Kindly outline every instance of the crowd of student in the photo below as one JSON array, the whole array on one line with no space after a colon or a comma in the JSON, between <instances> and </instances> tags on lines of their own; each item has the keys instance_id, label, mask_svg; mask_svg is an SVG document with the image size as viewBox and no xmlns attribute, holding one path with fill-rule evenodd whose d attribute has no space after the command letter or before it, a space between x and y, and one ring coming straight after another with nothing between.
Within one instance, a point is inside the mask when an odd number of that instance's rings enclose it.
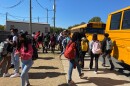
<instances>
[{"instance_id":1,"label":"crowd of student","mask_svg":"<svg viewBox=\"0 0 130 86\"><path fill-rule=\"evenodd\" d=\"M69 62L68 78L68 82L69 84L73 84L75 82L72 79L72 73L73 69L77 67L78 73L79 73L79 77L82 78L84 75L84 73L81 73L81 70L84 69L84 59L86 52L88 52L90 56L90 59L89 70L92 70L93 68L93 61L95 58L95 64L94 73L98 74L98 60L101 55L103 58L103 62L102 66L106 67L104 66L106 65L105 62L105 58L108 57L111 67L110 70L113 70L114 68L114 66L112 62L111 55L113 45L108 33L105 33L104 35L104 39L101 41L98 40L98 34L93 34L92 40L89 41L86 37L84 33L81 33L77 32L73 33L72 37L70 39L70 32L68 31L63 31L62 34L63 34L61 38L62 38L61 47L64 47L60 49L62 50L61 51L60 58L63 53L64 55L68 60ZM73 48L68 48L71 47ZM70 55L67 55L68 54Z\"/></svg>"},{"instance_id":2,"label":"crowd of student","mask_svg":"<svg viewBox=\"0 0 130 86\"><path fill-rule=\"evenodd\" d=\"M73 44L74 54L72 59L70 54L70 58L68 59L69 63L68 78L68 83L71 84L75 82L72 79L72 73L73 69L77 67L78 73L79 73L79 77L82 78L84 75L84 73L82 73L82 69L84 69L84 58L87 51L90 55L90 62L89 69L91 70L93 67L93 60L95 57L95 67L94 72L97 73L98 73L98 60L100 55L102 55L103 59L103 64L101 65L105 66L105 57L107 56L111 65L110 71L114 69L114 66L111 59L111 55L112 49L110 46L111 40L109 36L109 34L105 33L104 36L104 38L102 42L99 42L97 35L98 34L93 34L92 40L90 41L89 42L84 33L75 32L72 36L70 36L70 32L69 30L65 30L61 32L58 36L55 34L51 34L49 33L45 35L39 31L35 33L35 32L31 35L28 34L28 32L23 32L22 30L19 34L17 29L10 29L11 33L6 40L6 41L1 43L0 46L1 47L1 46L5 47L6 44L8 44L5 51L4 52L4 48L1 48L0 47L0 54L2 58L2 59L0 62L0 69L6 62L6 66L5 70L0 70L1 71L3 71L3 77L8 77L10 76L12 78L21 76L21 86L30 86L28 74L28 72L33 64L33 59L34 59L38 58L37 49L41 48L40 47L41 44L42 46L43 53L48 53L48 49L50 49L53 54L56 46L60 47L58 48L61 52L59 56L60 57L67 52L68 52L67 47L69 47ZM10 63L14 65L14 73L10 74L9 75L8 71L10 67ZM20 76L19 69L20 65L19 64L19 57L21 58L21 62L22 64L21 68L22 68L21 74Z\"/></svg>"},{"instance_id":3,"label":"crowd of student","mask_svg":"<svg viewBox=\"0 0 130 86\"><path fill-rule=\"evenodd\" d=\"M35 31L32 35L28 34L27 30L25 33L22 29L19 33L18 30L19 29L10 29L11 34L4 41L0 43L0 75L2 72L4 78L5 77L9 77L13 78L17 77L21 77L21 86L30 86L28 74L28 72L33 64L33 60L37 59L38 57L38 50L40 47L40 45L42 45L43 53L48 53L48 49L52 49L51 50L53 54L55 50L55 46L57 42L56 35L57 34L52 34L48 33L45 35L39 31L35 33ZM8 71L12 66L14 69L14 73L10 74ZM20 76L20 70L19 72L20 66L20 60L22 64L21 67L22 71ZM4 66L5 68L2 67ZM20 59L21 57L21 61Z\"/></svg>"},{"instance_id":4,"label":"crowd of student","mask_svg":"<svg viewBox=\"0 0 130 86\"><path fill-rule=\"evenodd\" d=\"M28 86L30 85L29 81L28 72L31 67L33 63L32 58L33 54L33 50L31 40L31 36L29 41L29 34L26 32L20 32L19 34L17 29L10 29L11 33L4 42L1 42L1 54L0 52L2 60L0 62L0 69L5 63L5 70L1 69L1 70L3 73L3 77L9 77L13 78L21 76L21 86L26 86L24 85ZM14 66L14 73L10 74L9 73L8 71L10 67L10 64L13 64ZM20 64L19 60L21 57L21 64L22 62L21 70L22 68L21 74L20 76L19 70Z\"/></svg>"}]
</instances>

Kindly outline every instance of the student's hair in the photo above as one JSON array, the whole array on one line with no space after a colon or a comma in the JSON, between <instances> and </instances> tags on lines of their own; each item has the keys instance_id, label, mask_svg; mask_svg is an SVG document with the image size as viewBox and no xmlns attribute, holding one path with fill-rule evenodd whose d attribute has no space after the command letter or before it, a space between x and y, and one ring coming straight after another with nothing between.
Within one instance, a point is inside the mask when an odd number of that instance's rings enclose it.
<instances>
[{"instance_id":1,"label":"student's hair","mask_svg":"<svg viewBox=\"0 0 130 86\"><path fill-rule=\"evenodd\" d=\"M109 34L107 33L104 34L105 37L109 37Z\"/></svg>"},{"instance_id":2,"label":"student's hair","mask_svg":"<svg viewBox=\"0 0 130 86\"><path fill-rule=\"evenodd\" d=\"M81 37L85 37L86 38L85 32L81 32Z\"/></svg>"},{"instance_id":3,"label":"student's hair","mask_svg":"<svg viewBox=\"0 0 130 86\"><path fill-rule=\"evenodd\" d=\"M14 30L12 27L10 30Z\"/></svg>"},{"instance_id":4,"label":"student's hair","mask_svg":"<svg viewBox=\"0 0 130 86\"><path fill-rule=\"evenodd\" d=\"M80 40L81 40L81 36L79 32L74 32L72 36L72 41L74 42Z\"/></svg>"},{"instance_id":5,"label":"student's hair","mask_svg":"<svg viewBox=\"0 0 130 86\"><path fill-rule=\"evenodd\" d=\"M71 34L70 30L67 30L67 35L70 36Z\"/></svg>"},{"instance_id":6,"label":"student's hair","mask_svg":"<svg viewBox=\"0 0 130 86\"><path fill-rule=\"evenodd\" d=\"M92 40L96 41L94 40L99 40L97 39L97 35L98 34L94 33L92 39Z\"/></svg>"},{"instance_id":7,"label":"student's hair","mask_svg":"<svg viewBox=\"0 0 130 86\"><path fill-rule=\"evenodd\" d=\"M18 41L17 46L18 50L20 50L22 43L24 44L24 52L27 52L28 50L28 46L29 42L28 41L25 33L22 33L18 35L23 38L24 38L23 42L21 40L20 41L18 37Z\"/></svg>"},{"instance_id":8,"label":"student's hair","mask_svg":"<svg viewBox=\"0 0 130 86\"><path fill-rule=\"evenodd\" d=\"M26 32L23 34L28 35L28 31L24 31Z\"/></svg>"}]
</instances>

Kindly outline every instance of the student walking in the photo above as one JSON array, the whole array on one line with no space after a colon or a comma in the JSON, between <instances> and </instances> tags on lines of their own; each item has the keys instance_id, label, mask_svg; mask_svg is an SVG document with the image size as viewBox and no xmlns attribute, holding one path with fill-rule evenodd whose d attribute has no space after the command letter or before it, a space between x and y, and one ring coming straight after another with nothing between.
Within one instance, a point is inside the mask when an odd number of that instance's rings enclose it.
<instances>
[{"instance_id":1,"label":"student walking","mask_svg":"<svg viewBox=\"0 0 130 86\"><path fill-rule=\"evenodd\" d=\"M79 61L81 61L79 54L80 46L80 42L81 36L80 38L80 33L76 32L75 32L72 37L72 41L71 39L72 43L75 43L75 47L74 47L76 51L75 56L73 59L69 59L69 64L68 77L68 84L71 84L69 85L74 84L74 81L72 79L72 72L75 65L76 65L79 75L79 76L81 79L84 75L84 73L81 73L81 68L79 64Z\"/></svg>"},{"instance_id":2,"label":"student walking","mask_svg":"<svg viewBox=\"0 0 130 86\"><path fill-rule=\"evenodd\" d=\"M82 63L81 66L82 70L84 67L84 61L85 55L88 49L88 45L87 40L85 37L82 37L81 42L81 48L82 52L81 63Z\"/></svg>"},{"instance_id":3,"label":"student walking","mask_svg":"<svg viewBox=\"0 0 130 86\"><path fill-rule=\"evenodd\" d=\"M5 42L3 42L3 46L4 44L3 49L3 51L1 53L2 60L0 62L0 69L5 63L6 67L5 65L5 70L2 69L3 73L3 77L9 77L10 75L8 72L9 68L11 64L11 54L13 51L13 46L10 41L12 41L12 35L9 35ZM6 49L4 46L7 46Z\"/></svg>"},{"instance_id":4,"label":"student walking","mask_svg":"<svg viewBox=\"0 0 130 86\"><path fill-rule=\"evenodd\" d=\"M28 40L25 34L24 33L20 35L19 38L17 45L17 51L14 53L20 55L22 64L21 80L21 86L29 86L30 85L29 80L28 72L30 69L33 63L32 59L33 51L32 45Z\"/></svg>"},{"instance_id":5,"label":"student walking","mask_svg":"<svg viewBox=\"0 0 130 86\"><path fill-rule=\"evenodd\" d=\"M97 38L97 34L93 34L92 41L91 40L89 44L90 52L90 57L91 55L90 63L89 68L90 66L90 71L93 67L93 60L95 57L95 71L94 71L97 75L98 67L98 60L101 53L101 44L98 40Z\"/></svg>"},{"instance_id":6,"label":"student walking","mask_svg":"<svg viewBox=\"0 0 130 86\"><path fill-rule=\"evenodd\" d=\"M61 57L64 53L66 47L71 38L70 37L70 31L68 30L64 30L66 31L63 31L64 40L63 38L62 43L63 50L60 55L59 58L61 58Z\"/></svg>"},{"instance_id":7,"label":"student walking","mask_svg":"<svg viewBox=\"0 0 130 86\"><path fill-rule=\"evenodd\" d=\"M13 59L12 57L14 64L14 74L9 77L13 78L18 77L20 76L19 71L20 62L19 61L19 56L15 54L16 47L18 39L18 30L17 29L14 29L13 33L14 32L12 44L13 44L13 53L12 51Z\"/></svg>"},{"instance_id":8,"label":"student walking","mask_svg":"<svg viewBox=\"0 0 130 86\"><path fill-rule=\"evenodd\" d=\"M104 36L104 38L102 42L102 49L103 55L102 53L103 60L103 64L101 65L105 67L106 63L105 58L108 57L111 67L110 70L113 70L114 69L114 65L111 58L111 54L113 47L113 45L108 33L105 33Z\"/></svg>"}]
</instances>

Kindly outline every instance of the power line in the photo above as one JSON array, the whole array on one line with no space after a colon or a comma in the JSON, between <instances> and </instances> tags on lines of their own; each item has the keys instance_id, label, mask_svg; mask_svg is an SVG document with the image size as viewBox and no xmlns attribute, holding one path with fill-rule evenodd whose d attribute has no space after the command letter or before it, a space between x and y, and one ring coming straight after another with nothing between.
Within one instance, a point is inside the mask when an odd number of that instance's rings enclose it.
<instances>
[{"instance_id":1,"label":"power line","mask_svg":"<svg viewBox=\"0 0 130 86\"><path fill-rule=\"evenodd\" d=\"M27 17L15 16L8 13L10 16L17 18L30 18L28 17Z\"/></svg>"},{"instance_id":2,"label":"power line","mask_svg":"<svg viewBox=\"0 0 130 86\"><path fill-rule=\"evenodd\" d=\"M47 12L47 18L46 16L47 20L47 24L48 22L48 11L54 11L52 10L47 10L49 9L44 7L37 1L39 0L36 0L37 3L41 8L46 10Z\"/></svg>"},{"instance_id":3,"label":"power line","mask_svg":"<svg viewBox=\"0 0 130 86\"><path fill-rule=\"evenodd\" d=\"M22 20L23 19L29 19L29 17L16 16L9 13L8 12L8 16L11 16L13 18L21 20L20 19ZM5 13L0 13L0 15L5 16L7 14ZM39 19L44 19L48 17L46 17L39 17ZM37 19L37 17L32 17L32 21L33 20ZM51 18L53 17L49 17L47 18Z\"/></svg>"},{"instance_id":4,"label":"power line","mask_svg":"<svg viewBox=\"0 0 130 86\"><path fill-rule=\"evenodd\" d=\"M21 19L15 16L9 14L7 14L13 18L20 20L21 20Z\"/></svg>"},{"instance_id":5,"label":"power line","mask_svg":"<svg viewBox=\"0 0 130 86\"><path fill-rule=\"evenodd\" d=\"M0 14L5 15L4 13L0 13Z\"/></svg>"},{"instance_id":6,"label":"power line","mask_svg":"<svg viewBox=\"0 0 130 86\"><path fill-rule=\"evenodd\" d=\"M38 1L39 0L36 0L37 4L42 8L46 10L48 8L43 7Z\"/></svg>"},{"instance_id":7,"label":"power line","mask_svg":"<svg viewBox=\"0 0 130 86\"><path fill-rule=\"evenodd\" d=\"M18 3L12 6L8 7L2 7L7 9L14 8L20 5L24 0L20 0Z\"/></svg>"}]
</instances>

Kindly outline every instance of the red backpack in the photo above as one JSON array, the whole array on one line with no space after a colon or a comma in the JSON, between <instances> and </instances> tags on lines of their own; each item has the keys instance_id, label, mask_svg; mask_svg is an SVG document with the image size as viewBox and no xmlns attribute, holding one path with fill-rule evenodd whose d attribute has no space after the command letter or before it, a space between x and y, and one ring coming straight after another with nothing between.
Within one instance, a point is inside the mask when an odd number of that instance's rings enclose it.
<instances>
[{"instance_id":1,"label":"red backpack","mask_svg":"<svg viewBox=\"0 0 130 86\"><path fill-rule=\"evenodd\" d=\"M71 39L68 43L64 52L64 56L68 59L74 59L76 55L76 48L75 50L76 46L75 42L72 42Z\"/></svg>"}]
</instances>

